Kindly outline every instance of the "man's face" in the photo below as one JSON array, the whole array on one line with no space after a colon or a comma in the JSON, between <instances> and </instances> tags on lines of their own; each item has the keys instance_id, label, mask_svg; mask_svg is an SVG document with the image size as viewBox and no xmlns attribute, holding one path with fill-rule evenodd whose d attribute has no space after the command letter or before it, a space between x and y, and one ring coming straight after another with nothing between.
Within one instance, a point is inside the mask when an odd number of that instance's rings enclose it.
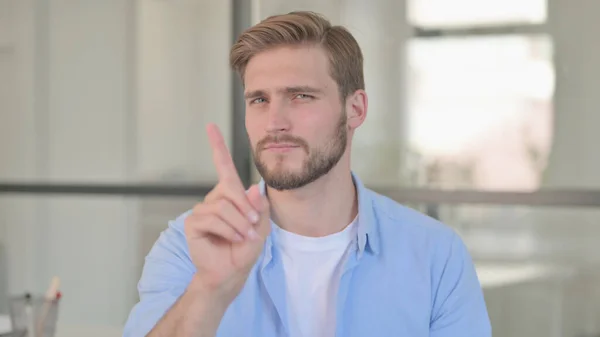
<instances>
[{"instance_id":1,"label":"man's face","mask_svg":"<svg viewBox=\"0 0 600 337\"><path fill-rule=\"evenodd\" d=\"M299 188L314 181L329 172L339 161L346 151L348 134L345 108L341 101L337 85L329 73L329 62L326 52L319 47L300 46L302 47L281 47L260 53L252 58L246 67L245 78L246 126L257 168L267 185L278 190L287 190Z\"/></svg>"}]
</instances>

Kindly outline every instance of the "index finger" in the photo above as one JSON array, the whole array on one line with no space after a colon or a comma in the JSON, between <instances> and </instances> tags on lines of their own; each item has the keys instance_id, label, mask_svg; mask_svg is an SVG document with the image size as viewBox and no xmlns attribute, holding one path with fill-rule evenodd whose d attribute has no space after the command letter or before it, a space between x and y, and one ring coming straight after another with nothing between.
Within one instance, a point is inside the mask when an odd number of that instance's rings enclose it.
<instances>
[{"instance_id":1,"label":"index finger","mask_svg":"<svg viewBox=\"0 0 600 337\"><path fill-rule=\"evenodd\" d=\"M238 181L241 186L241 181L223 137L217 125L213 124L209 124L206 129L212 151L213 162L216 167L218 176L220 181L224 180L229 181Z\"/></svg>"}]
</instances>

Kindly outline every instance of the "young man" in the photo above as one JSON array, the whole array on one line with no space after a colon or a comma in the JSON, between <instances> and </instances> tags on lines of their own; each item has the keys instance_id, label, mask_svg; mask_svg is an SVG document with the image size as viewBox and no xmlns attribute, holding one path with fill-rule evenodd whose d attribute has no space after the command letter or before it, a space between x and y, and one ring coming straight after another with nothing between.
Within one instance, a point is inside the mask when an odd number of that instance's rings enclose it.
<instances>
[{"instance_id":1,"label":"young man","mask_svg":"<svg viewBox=\"0 0 600 337\"><path fill-rule=\"evenodd\" d=\"M376 336L491 337L491 329L480 285L471 259L462 241L451 229L366 188L350 168L350 151L354 131L364 122L367 112L367 97L364 87L361 50L350 32L311 12L295 12L269 18L244 32L231 50L231 64L244 81L246 106L246 126L257 168L262 177L261 183L245 192L219 130L212 124L207 129L219 178L218 185L194 209L178 218L164 231L147 257L139 288L141 300L132 311L125 329L125 336L179 337L190 336L258 336L263 337Z\"/></svg>"}]
</instances>

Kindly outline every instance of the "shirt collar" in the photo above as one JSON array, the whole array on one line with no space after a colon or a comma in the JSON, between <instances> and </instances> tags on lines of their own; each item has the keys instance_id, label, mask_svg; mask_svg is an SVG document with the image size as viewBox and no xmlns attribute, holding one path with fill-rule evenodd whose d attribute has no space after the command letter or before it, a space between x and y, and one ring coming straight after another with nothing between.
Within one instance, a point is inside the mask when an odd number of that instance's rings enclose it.
<instances>
[{"instance_id":1,"label":"shirt collar","mask_svg":"<svg viewBox=\"0 0 600 337\"><path fill-rule=\"evenodd\" d=\"M352 177L357 191L358 203L358 217L357 240L359 257L363 254L365 250L374 254L379 254L380 249L379 234L377 226L377 220L374 209L374 201L372 198L372 194L364 185L358 176L352 171ZM271 257L272 241L272 235L266 238L265 256L269 261ZM263 178L259 183L259 189L262 195L264 195L266 191L266 185Z\"/></svg>"},{"instance_id":2,"label":"shirt collar","mask_svg":"<svg viewBox=\"0 0 600 337\"><path fill-rule=\"evenodd\" d=\"M379 240L378 224L374 208L375 207L371 192L366 188L358 176L353 171L352 175L357 192L358 200L358 239L359 253L362 254L367 247L370 251L376 255L380 253Z\"/></svg>"}]
</instances>

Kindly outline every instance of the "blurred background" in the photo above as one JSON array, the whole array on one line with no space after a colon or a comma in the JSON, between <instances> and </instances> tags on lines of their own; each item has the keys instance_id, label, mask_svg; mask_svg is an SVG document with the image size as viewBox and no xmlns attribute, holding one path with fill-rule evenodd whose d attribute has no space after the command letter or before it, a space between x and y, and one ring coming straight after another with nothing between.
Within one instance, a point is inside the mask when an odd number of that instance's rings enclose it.
<instances>
[{"instance_id":1,"label":"blurred background","mask_svg":"<svg viewBox=\"0 0 600 337\"><path fill-rule=\"evenodd\" d=\"M228 67L228 54L235 37L244 29L270 15L297 10L313 10L350 29L363 48L370 113L354 141L353 168L367 185L445 222L463 237L475 260L485 294L495 337L571 336L576 337L600 336L600 133L596 132L600 122L600 45L598 41L600 0L230 0L0 0L0 315L7 313L7 297L27 291L43 293L53 275L61 276L63 296L59 324L60 336L119 336L130 309L137 300L136 286L147 252L169 221L196 204L217 180L204 128L207 122L217 122L226 137L242 179L248 184L258 179L250 158L243 122L244 111L240 83Z\"/></svg>"}]
</instances>

